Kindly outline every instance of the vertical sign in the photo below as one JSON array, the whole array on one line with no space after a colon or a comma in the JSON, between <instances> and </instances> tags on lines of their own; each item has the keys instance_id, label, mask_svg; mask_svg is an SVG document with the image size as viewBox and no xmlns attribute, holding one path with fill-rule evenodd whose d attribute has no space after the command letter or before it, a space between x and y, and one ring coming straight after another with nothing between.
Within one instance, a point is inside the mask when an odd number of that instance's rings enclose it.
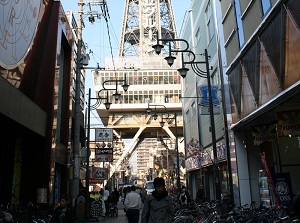
<instances>
[{"instance_id":1,"label":"vertical sign","mask_svg":"<svg viewBox=\"0 0 300 223\"><path fill-rule=\"evenodd\" d=\"M273 173L272 176L274 186L277 192L282 205L287 206L291 205L292 203L292 199L293 199L291 182L290 175L289 173Z\"/></svg>"}]
</instances>

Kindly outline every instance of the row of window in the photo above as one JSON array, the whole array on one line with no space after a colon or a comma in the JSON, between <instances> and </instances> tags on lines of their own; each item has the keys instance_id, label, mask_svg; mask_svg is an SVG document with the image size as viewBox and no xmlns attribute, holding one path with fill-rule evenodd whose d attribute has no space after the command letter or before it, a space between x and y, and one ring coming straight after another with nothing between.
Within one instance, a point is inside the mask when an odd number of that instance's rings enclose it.
<instances>
[{"instance_id":1,"label":"row of window","mask_svg":"<svg viewBox=\"0 0 300 223\"><path fill-rule=\"evenodd\" d=\"M161 84L180 84L181 82L181 78L177 71L148 71L132 72L132 71L128 73L126 72L118 72L117 77L114 72L102 72L100 76L95 75L94 78L94 83L97 85L101 85L104 81L111 80L124 80L126 74L127 83L130 85L140 85Z\"/></svg>"},{"instance_id":2,"label":"row of window","mask_svg":"<svg viewBox=\"0 0 300 223\"><path fill-rule=\"evenodd\" d=\"M153 90L145 91L147 90L143 91L134 91L120 92L122 93L118 102L118 103L123 104L127 104L148 103L180 103L181 90ZM109 92L109 97L110 101L114 101L113 91ZM101 95L104 99L106 96L104 90Z\"/></svg>"}]
</instances>

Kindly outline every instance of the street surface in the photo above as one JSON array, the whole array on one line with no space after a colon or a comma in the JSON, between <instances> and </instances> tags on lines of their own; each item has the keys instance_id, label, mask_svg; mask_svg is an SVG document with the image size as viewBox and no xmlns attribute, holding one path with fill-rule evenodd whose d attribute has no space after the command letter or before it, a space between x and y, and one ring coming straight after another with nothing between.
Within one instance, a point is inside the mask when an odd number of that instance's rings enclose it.
<instances>
[{"instance_id":1,"label":"street surface","mask_svg":"<svg viewBox=\"0 0 300 223\"><path fill-rule=\"evenodd\" d=\"M78 223L90 223L94 222L101 223L128 223L127 216L126 218L126 213L124 211L124 206L122 202L120 200L118 203L118 216L116 217L101 218L100 220L96 221L78 221ZM141 215L141 212L140 213Z\"/></svg>"}]
</instances>

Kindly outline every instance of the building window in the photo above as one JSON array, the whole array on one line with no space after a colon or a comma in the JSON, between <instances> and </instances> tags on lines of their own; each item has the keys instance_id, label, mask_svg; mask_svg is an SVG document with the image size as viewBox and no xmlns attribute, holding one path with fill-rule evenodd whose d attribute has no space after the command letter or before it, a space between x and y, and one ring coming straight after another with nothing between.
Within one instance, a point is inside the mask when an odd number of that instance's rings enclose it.
<instances>
[{"instance_id":1,"label":"building window","mask_svg":"<svg viewBox=\"0 0 300 223\"><path fill-rule=\"evenodd\" d=\"M270 0L261 0L262 13L264 17L266 14L267 14L271 7L271 3Z\"/></svg>"},{"instance_id":2,"label":"building window","mask_svg":"<svg viewBox=\"0 0 300 223\"><path fill-rule=\"evenodd\" d=\"M206 19L207 32L208 44L212 38L213 37L215 33L215 29L213 21L212 9L212 5L210 0L209 2L206 9L205 13Z\"/></svg>"}]
</instances>

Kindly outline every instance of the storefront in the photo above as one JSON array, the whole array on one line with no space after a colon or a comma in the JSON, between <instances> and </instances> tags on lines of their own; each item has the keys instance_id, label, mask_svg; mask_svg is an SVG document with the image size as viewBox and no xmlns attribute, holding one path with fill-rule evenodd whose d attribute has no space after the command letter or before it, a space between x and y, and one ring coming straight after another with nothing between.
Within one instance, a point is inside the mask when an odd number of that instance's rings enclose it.
<instances>
[{"instance_id":1,"label":"storefront","mask_svg":"<svg viewBox=\"0 0 300 223\"><path fill-rule=\"evenodd\" d=\"M216 199L216 191L218 186L223 197L230 194L229 183L229 174L227 162L227 155L225 143L225 140L222 140L216 143L217 149L217 155L218 163L215 165L213 162L214 156L212 147L209 147L203 150L197 147L195 143L189 143L187 149L187 158L185 162L186 164L186 170L188 174L188 180L190 187L192 197L195 198L196 197L196 193L201 184L204 186L205 196L206 200L212 200ZM215 176L215 168L218 168L219 177ZM220 185L216 181L220 180Z\"/></svg>"},{"instance_id":2,"label":"storefront","mask_svg":"<svg viewBox=\"0 0 300 223\"><path fill-rule=\"evenodd\" d=\"M237 149L236 153L237 155L238 175L241 198L241 204L249 203L254 200L258 204L262 204L266 206L281 204L287 206L292 204L293 197L300 189L300 181L299 177L300 167L300 114L299 103L300 99L299 90L299 82L296 87L291 89L289 94L286 92L280 95L267 106L245 118L244 121L233 127ZM245 122L245 125L240 124Z\"/></svg>"}]
</instances>

